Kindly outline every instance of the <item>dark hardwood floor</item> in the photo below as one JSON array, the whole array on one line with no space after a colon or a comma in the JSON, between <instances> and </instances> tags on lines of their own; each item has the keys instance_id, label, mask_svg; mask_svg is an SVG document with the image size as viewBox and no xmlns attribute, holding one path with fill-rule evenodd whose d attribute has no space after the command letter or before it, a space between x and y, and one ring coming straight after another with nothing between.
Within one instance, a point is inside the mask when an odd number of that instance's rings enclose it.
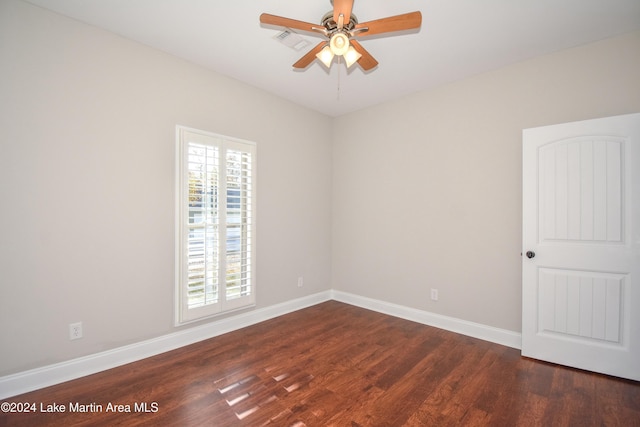
<instances>
[{"instance_id":1,"label":"dark hardwood floor","mask_svg":"<svg viewBox=\"0 0 640 427\"><path fill-rule=\"evenodd\" d=\"M523 358L517 350L336 302L330 301L187 347L76 380L4 400L15 403L37 403L37 413L0 413L0 426L111 426L115 425L246 426L640 426L640 383L581 371ZM61 409L66 412L42 413L42 409ZM111 412L120 409L132 412Z\"/></svg>"}]
</instances>

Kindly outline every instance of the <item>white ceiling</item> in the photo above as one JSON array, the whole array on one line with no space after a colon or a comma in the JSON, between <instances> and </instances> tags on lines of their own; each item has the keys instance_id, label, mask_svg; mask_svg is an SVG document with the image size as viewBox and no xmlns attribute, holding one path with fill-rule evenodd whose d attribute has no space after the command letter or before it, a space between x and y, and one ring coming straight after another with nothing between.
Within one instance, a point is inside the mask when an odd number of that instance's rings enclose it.
<instances>
[{"instance_id":1,"label":"white ceiling","mask_svg":"<svg viewBox=\"0 0 640 427\"><path fill-rule=\"evenodd\" d=\"M323 15L333 8L328 0L27 0L31 3L105 29L244 82L330 116L338 116L408 94L460 79L532 57L640 29L640 0L355 0L353 12L360 22L416 11L422 11L423 20L420 32L361 40L362 45L379 61L379 66L366 74L358 65L347 71L345 64L334 64L329 72L316 60L305 71L294 71L292 64L320 41L319 36L299 32L311 45L299 52L278 42L273 38L282 30L259 25L259 15L263 12L318 24Z\"/></svg>"}]
</instances>

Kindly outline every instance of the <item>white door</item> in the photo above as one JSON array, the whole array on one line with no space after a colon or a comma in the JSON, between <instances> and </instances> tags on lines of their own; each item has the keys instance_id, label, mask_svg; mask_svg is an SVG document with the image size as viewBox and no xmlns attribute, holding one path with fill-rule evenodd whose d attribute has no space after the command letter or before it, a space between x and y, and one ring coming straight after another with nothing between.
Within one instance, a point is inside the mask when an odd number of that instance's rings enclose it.
<instances>
[{"instance_id":1,"label":"white door","mask_svg":"<svg viewBox=\"0 0 640 427\"><path fill-rule=\"evenodd\" d=\"M523 130L523 296L522 355L560 364L640 381L640 114L626 115Z\"/></svg>"}]
</instances>

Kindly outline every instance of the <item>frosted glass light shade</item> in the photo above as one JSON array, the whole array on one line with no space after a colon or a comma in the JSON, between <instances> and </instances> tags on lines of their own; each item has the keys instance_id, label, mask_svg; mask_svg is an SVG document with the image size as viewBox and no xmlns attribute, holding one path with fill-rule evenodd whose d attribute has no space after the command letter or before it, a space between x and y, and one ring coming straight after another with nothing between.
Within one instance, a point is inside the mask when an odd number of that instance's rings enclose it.
<instances>
[{"instance_id":1,"label":"frosted glass light shade","mask_svg":"<svg viewBox=\"0 0 640 427\"><path fill-rule=\"evenodd\" d=\"M338 32L333 35L330 40L330 47L332 52L336 55L343 55L346 53L350 46L349 40L346 34Z\"/></svg>"},{"instance_id":2,"label":"frosted glass light shade","mask_svg":"<svg viewBox=\"0 0 640 427\"><path fill-rule=\"evenodd\" d=\"M329 46L325 46L321 51L316 54L316 57L328 68L330 68L332 61L334 57L334 54Z\"/></svg>"},{"instance_id":3,"label":"frosted glass light shade","mask_svg":"<svg viewBox=\"0 0 640 427\"><path fill-rule=\"evenodd\" d=\"M347 51L344 55L345 60L347 68L351 67L354 63L358 61L362 56L353 46L349 46L348 50Z\"/></svg>"}]
</instances>

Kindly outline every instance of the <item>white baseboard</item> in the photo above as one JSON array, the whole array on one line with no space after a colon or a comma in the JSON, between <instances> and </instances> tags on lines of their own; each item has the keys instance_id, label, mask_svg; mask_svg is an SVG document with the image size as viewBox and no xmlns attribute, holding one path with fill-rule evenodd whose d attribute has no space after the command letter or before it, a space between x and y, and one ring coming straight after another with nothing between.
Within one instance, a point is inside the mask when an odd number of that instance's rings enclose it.
<instances>
[{"instance_id":1,"label":"white baseboard","mask_svg":"<svg viewBox=\"0 0 640 427\"><path fill-rule=\"evenodd\" d=\"M514 332L462 320L343 292L331 290L274 305L166 335L91 355L6 376L0 378L0 399L6 398L75 379L146 358L242 328L333 299L345 303L397 317L511 347L521 349L521 334Z\"/></svg>"},{"instance_id":2,"label":"white baseboard","mask_svg":"<svg viewBox=\"0 0 640 427\"><path fill-rule=\"evenodd\" d=\"M136 361L217 336L320 303L331 299L330 290L320 293L244 313L231 317L129 345L98 353L6 376L0 378L0 399L18 395L92 374Z\"/></svg>"},{"instance_id":3,"label":"white baseboard","mask_svg":"<svg viewBox=\"0 0 640 427\"><path fill-rule=\"evenodd\" d=\"M334 300L382 313L446 330L506 346L518 349L521 349L521 334L519 333L472 322L399 305L339 291L332 290L331 295Z\"/></svg>"}]
</instances>

